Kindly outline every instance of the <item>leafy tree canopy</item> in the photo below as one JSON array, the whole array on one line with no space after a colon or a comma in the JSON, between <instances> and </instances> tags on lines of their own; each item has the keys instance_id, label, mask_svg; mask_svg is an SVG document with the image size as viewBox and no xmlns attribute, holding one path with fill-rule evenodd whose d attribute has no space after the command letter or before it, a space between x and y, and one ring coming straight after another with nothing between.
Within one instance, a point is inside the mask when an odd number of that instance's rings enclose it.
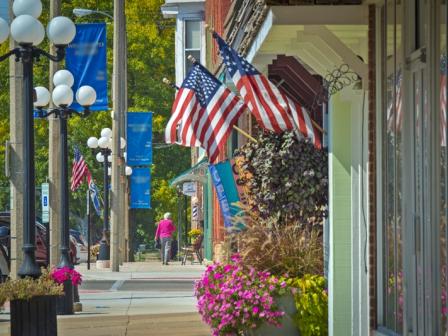
<instances>
[{"instance_id":1,"label":"leafy tree canopy","mask_svg":"<svg viewBox=\"0 0 448 336\"><path fill-rule=\"evenodd\" d=\"M127 0L126 5L127 35L128 92L129 111L154 111L154 142L159 143L163 142L163 130L169 116L174 94L171 88L166 87L160 80L164 77L174 77L174 21L163 19L160 8L164 0ZM152 210L139 210L134 213L135 227L144 228L141 239L146 238L153 230L155 221L167 210L176 215L176 193L168 186L168 181L189 166L190 156L188 148L174 146L154 150L154 163L152 169ZM102 169L86 145L86 141L89 136L98 135L103 127L111 127L110 111L93 113L87 118L72 117L69 123L69 144L71 152L74 144L78 145L85 158L98 186L102 191ZM109 0L74 0L63 1L62 14L71 18L76 22L96 22L107 21L108 65L108 87L111 88L112 70L112 53L113 21L103 16L91 16L77 18L72 15L73 8L85 8L102 10L112 14L113 2ZM0 62L0 167L4 166L5 142L9 137L9 62ZM36 182L37 186L46 180L48 173L48 122L44 120L36 120L35 126L36 134ZM70 210L72 227L78 225L85 216L87 186L85 184L76 192L71 194ZM34 68L35 86L41 85L48 87L48 61L43 58ZM0 173L0 210L9 209L9 182L1 168ZM49 0L43 0L44 10L40 19L45 25L48 21ZM0 46L0 53L5 53L9 47L5 43ZM99 232L101 219L97 218L96 223ZM48 50L48 45L46 41L41 47Z\"/></svg>"}]
</instances>

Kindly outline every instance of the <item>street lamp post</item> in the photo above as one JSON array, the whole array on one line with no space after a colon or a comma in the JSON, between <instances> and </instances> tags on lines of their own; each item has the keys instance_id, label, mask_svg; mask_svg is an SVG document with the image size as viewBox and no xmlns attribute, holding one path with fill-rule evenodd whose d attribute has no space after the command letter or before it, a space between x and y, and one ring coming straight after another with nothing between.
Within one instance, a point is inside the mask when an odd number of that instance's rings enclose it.
<instances>
[{"instance_id":1,"label":"street lamp post","mask_svg":"<svg viewBox=\"0 0 448 336\"><path fill-rule=\"evenodd\" d=\"M84 109L82 113L69 108L73 101L73 92L71 88L75 82L73 76L68 70L59 70L54 74L53 81L55 88L52 93L52 99L57 108L52 109L45 111L43 108L48 105L50 98L50 92L44 87L35 87L36 99L34 105L37 109L36 117L43 118L53 115L60 120L60 127L59 131L60 141L60 167L61 173L60 184L61 194L60 211L62 220L61 241L60 245L61 257L58 268L68 267L74 268L69 256L69 242L70 238L69 231L69 217L68 154L68 138L67 121L73 115L88 116L90 112L89 108L96 100L96 91L91 87L86 85L79 88L76 93L76 100Z\"/></svg>"},{"instance_id":2,"label":"street lamp post","mask_svg":"<svg viewBox=\"0 0 448 336\"><path fill-rule=\"evenodd\" d=\"M104 208L104 214L102 238L101 237L98 259L99 263L98 266L101 267L106 268L110 267L110 256L109 233L109 164L112 160L111 152L112 142L112 130L108 128L104 128L101 132L101 136L99 139L95 137L90 137L87 142L88 147L92 149L100 149L96 156L97 161L103 164L103 172ZM125 139L121 138L121 148L124 149L126 145Z\"/></svg>"},{"instance_id":3,"label":"street lamp post","mask_svg":"<svg viewBox=\"0 0 448 336\"><path fill-rule=\"evenodd\" d=\"M60 209L60 215L62 220L60 242L61 259L57 267L62 268L66 267L73 268L72 262L69 256L69 245L70 241L69 226L69 212L68 157L68 137L67 122L71 115L76 115L87 116L90 112L89 107L96 101L96 92L91 86L83 86L79 88L76 94L76 100L84 108L83 112L77 112L69 107L73 101L73 92L71 88L74 82L73 74L66 70L60 70L53 76L53 82L55 87L51 95L53 102L57 107L52 109L44 110L44 107L48 105L50 100L50 92L44 87L35 87L36 99L33 105L37 108L36 117L43 118L53 115L60 120L59 124L60 148L60 188L61 192ZM73 287L69 281L64 286L65 295L59 299L58 314L73 314Z\"/></svg>"},{"instance_id":4,"label":"street lamp post","mask_svg":"<svg viewBox=\"0 0 448 336\"><path fill-rule=\"evenodd\" d=\"M20 45L0 57L1 62L14 55L16 60L22 62L23 70L23 87L24 95L23 122L24 126L23 145L24 185L23 202L24 206L23 227L23 243L24 258L18 272L18 276L38 278L42 273L36 262L35 255L35 168L33 104L34 89L33 84L33 63L43 56L56 63L64 59L66 46L72 41L76 33L76 27L70 19L60 16L52 19L47 28L48 39L56 46L56 55L52 55L37 47L43 40L45 36L45 31L41 22L37 20L42 11L42 4L40 0L15 0L13 6L13 11L16 17L12 22L10 29L12 38ZM9 28L6 20L0 19L0 44L7 40L9 33Z\"/></svg>"}]
</instances>

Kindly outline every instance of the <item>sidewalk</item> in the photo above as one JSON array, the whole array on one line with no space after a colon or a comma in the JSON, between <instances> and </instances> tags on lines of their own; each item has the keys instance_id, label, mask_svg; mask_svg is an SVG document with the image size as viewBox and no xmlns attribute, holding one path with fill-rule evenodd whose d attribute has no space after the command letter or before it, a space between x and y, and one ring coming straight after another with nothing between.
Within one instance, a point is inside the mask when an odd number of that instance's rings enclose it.
<instances>
[{"instance_id":1,"label":"sidewalk","mask_svg":"<svg viewBox=\"0 0 448 336\"><path fill-rule=\"evenodd\" d=\"M182 266L180 262L176 261L172 262L168 265L162 265L160 262L154 261L148 262L138 262L124 263L120 268L120 272L111 272L110 269L96 269L96 264L91 262L91 269L87 271L87 264L84 263L75 267L82 274L84 280L112 280L153 279L167 279L194 280L199 279L205 269L205 265L187 263L186 265Z\"/></svg>"},{"instance_id":2,"label":"sidewalk","mask_svg":"<svg viewBox=\"0 0 448 336\"><path fill-rule=\"evenodd\" d=\"M91 263L91 270L87 270L86 263L75 267L83 276L83 283L79 290L80 300L83 306L83 311L71 316L58 316L58 336L73 336L77 335L88 336L138 336L142 335L163 336L203 336L210 335L210 328L203 324L196 308L196 299L193 295L193 286L194 280L199 279L206 266L196 264L183 266L178 262L173 262L164 267L160 262L142 262L126 263L120 268L120 272L112 272L108 269L96 269L95 264ZM9 335L9 309L4 313L0 315L0 336Z\"/></svg>"}]
</instances>

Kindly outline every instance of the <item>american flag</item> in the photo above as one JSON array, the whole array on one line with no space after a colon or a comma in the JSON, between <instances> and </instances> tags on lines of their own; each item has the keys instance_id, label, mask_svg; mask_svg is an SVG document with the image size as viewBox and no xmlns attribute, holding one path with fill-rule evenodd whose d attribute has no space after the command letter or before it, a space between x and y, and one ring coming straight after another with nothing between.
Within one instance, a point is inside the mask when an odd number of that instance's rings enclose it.
<instances>
[{"instance_id":1,"label":"american flag","mask_svg":"<svg viewBox=\"0 0 448 336\"><path fill-rule=\"evenodd\" d=\"M90 173L86 163L84 159L77 146L75 146L74 149L74 157L72 170L71 185L71 191L75 191L82 183L85 177L89 178L90 177Z\"/></svg>"},{"instance_id":2,"label":"american flag","mask_svg":"<svg viewBox=\"0 0 448 336\"><path fill-rule=\"evenodd\" d=\"M240 92L246 104L253 114L260 125L265 129L278 133L285 131L297 129L318 148L321 148L321 143L318 131L313 125L308 113L304 108L297 104L283 93L251 64L226 43L215 31L213 35L218 44L222 58L233 81Z\"/></svg>"},{"instance_id":3,"label":"american flag","mask_svg":"<svg viewBox=\"0 0 448 336\"><path fill-rule=\"evenodd\" d=\"M215 162L218 157L220 148L222 148L234 125L245 108L244 103L213 75L199 63L195 63L182 84L176 96L172 109L172 115L167 125L165 132L165 139L167 143L175 143L187 146L201 146L207 151L210 162Z\"/></svg>"}]
</instances>

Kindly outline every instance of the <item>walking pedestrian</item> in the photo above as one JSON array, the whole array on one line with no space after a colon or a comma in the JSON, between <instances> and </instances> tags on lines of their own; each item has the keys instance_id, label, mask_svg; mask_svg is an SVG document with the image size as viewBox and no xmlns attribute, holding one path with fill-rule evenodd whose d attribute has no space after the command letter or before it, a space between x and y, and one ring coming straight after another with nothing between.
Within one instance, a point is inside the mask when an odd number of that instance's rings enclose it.
<instances>
[{"instance_id":1,"label":"walking pedestrian","mask_svg":"<svg viewBox=\"0 0 448 336\"><path fill-rule=\"evenodd\" d=\"M175 227L171 218L171 213L168 212L164 214L164 219L160 221L157 227L155 235L156 243L159 238L161 242L161 247L160 249L162 264L167 266L171 256L171 250L172 234L176 231L176 227Z\"/></svg>"}]
</instances>

